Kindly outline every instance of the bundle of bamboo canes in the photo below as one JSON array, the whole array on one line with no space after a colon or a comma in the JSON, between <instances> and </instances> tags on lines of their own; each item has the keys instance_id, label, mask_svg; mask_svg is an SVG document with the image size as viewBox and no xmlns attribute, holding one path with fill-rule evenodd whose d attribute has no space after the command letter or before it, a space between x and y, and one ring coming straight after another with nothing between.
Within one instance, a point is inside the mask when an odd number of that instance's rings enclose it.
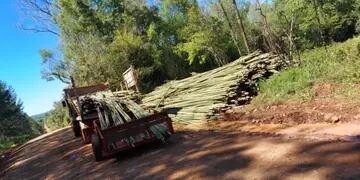
<instances>
[{"instance_id":1,"label":"bundle of bamboo canes","mask_svg":"<svg viewBox=\"0 0 360 180\"><path fill-rule=\"evenodd\" d=\"M102 130L106 129L140 119L150 115L150 113L142 108L131 99L135 96L130 96L128 92L119 92L103 91L91 94L80 97L80 103L84 114L91 112L97 112L99 117L100 127ZM164 140L166 135L170 133L168 128L161 124L156 124L151 126L149 130L160 140ZM133 137L125 137L124 141L131 145L136 142Z\"/></svg>"},{"instance_id":2,"label":"bundle of bamboo canes","mask_svg":"<svg viewBox=\"0 0 360 180\"><path fill-rule=\"evenodd\" d=\"M277 56L269 53L263 54L257 51L233 62L213 70L197 74L185 79L171 81L163 85L156 88L153 92L146 94L142 100L143 106L166 110L172 116L174 121L186 124L201 124L208 119L215 119L219 117L220 113L230 109L235 106L241 106L249 103L253 97L257 95L257 82L261 79L267 78L281 69L286 64Z\"/></svg>"},{"instance_id":3,"label":"bundle of bamboo canes","mask_svg":"<svg viewBox=\"0 0 360 180\"><path fill-rule=\"evenodd\" d=\"M139 119L150 114L141 108L140 106L130 99L130 96L123 96L123 94L115 93L108 91L102 91L96 93L90 94L80 97L80 102L83 114L85 115L93 112L97 112L99 116L101 128L106 129L111 127L138 119Z\"/></svg>"}]
</instances>

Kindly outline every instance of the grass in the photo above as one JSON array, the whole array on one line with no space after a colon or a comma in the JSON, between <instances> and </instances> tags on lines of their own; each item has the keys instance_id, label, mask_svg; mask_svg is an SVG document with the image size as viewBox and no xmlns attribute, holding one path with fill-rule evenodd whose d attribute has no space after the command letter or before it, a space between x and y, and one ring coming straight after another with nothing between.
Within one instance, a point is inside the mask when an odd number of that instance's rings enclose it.
<instances>
[{"instance_id":1,"label":"grass","mask_svg":"<svg viewBox=\"0 0 360 180\"><path fill-rule=\"evenodd\" d=\"M315 93L313 89L313 84L324 83L330 83L341 84L343 88L336 91L336 95L340 95L346 97L351 98L360 102L359 90L359 86L355 86L360 83L360 37L357 37L342 43L335 43L325 48L323 47L305 51L301 55L301 60L298 66L291 67L273 76L269 79L259 83L259 94L253 101L254 104L270 104L289 101L307 101L312 99L315 97Z\"/></svg>"},{"instance_id":2,"label":"grass","mask_svg":"<svg viewBox=\"0 0 360 180\"><path fill-rule=\"evenodd\" d=\"M349 100L353 102L358 103L360 104L360 86L356 84L345 84L343 87L336 90L335 95L340 95L347 98L347 100Z\"/></svg>"}]
</instances>

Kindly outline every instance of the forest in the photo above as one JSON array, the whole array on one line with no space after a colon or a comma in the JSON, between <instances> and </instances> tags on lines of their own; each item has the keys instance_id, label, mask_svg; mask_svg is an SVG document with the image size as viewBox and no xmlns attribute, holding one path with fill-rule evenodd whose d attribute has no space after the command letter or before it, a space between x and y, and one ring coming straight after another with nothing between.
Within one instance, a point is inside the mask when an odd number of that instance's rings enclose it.
<instances>
[{"instance_id":1,"label":"forest","mask_svg":"<svg viewBox=\"0 0 360 180\"><path fill-rule=\"evenodd\" d=\"M144 93L152 91L155 87L168 81L188 77L193 73L203 72L229 63L256 50L275 53L281 56L289 67L297 67L306 61L302 60L308 50L315 49L320 53L325 53L330 45L337 42L343 42L360 34L360 0L271 0L267 1L259 0L18 0L18 5L25 19L33 19L36 23L28 24L26 20L21 24L21 29L41 33L49 33L59 38L58 48L45 47L39 50L42 60L42 77L46 80L59 80L66 84L70 84L70 75L80 86L108 82L114 90L119 89L123 72L132 65L138 72L140 80L140 90ZM7 109L1 108L0 117L1 128L0 133L1 137L15 136L16 128L29 130L31 120L22 112L21 103L17 101L12 89L3 83L0 83L0 103L6 103ZM60 103L55 103L54 109L45 118L45 123L51 130L68 125L69 121ZM264 85L261 91L282 91L275 88L280 83L273 80L270 84ZM10 117L4 113L11 113Z\"/></svg>"},{"instance_id":2,"label":"forest","mask_svg":"<svg viewBox=\"0 0 360 180\"><path fill-rule=\"evenodd\" d=\"M186 78L193 72L202 72L223 65L258 49L267 52L274 52L283 55L290 63L303 50L327 45L333 42L345 41L360 32L360 1L356 0L277 0L271 1L249 0L159 0L153 1L139 0L21 0L21 5L28 16L38 20L36 24L28 25L24 23L23 28L37 32L47 32L59 37L61 41L57 49L44 48L40 50L43 61L43 78L49 80L58 79L67 84L71 75L79 85L89 85L98 83L107 82L115 89L119 88L123 73L131 64L139 71L142 92L149 92L156 86L168 80Z\"/></svg>"}]
</instances>

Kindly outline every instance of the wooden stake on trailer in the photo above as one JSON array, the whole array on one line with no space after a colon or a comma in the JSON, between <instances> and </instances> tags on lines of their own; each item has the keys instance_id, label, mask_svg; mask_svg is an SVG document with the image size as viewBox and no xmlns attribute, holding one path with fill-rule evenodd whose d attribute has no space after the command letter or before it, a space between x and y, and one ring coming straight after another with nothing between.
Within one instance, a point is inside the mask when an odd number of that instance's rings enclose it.
<instances>
[{"instance_id":1,"label":"wooden stake on trailer","mask_svg":"<svg viewBox=\"0 0 360 180\"><path fill-rule=\"evenodd\" d=\"M70 77L72 86L75 96L77 105L79 108L78 107L80 116L80 121L84 120L83 119L83 115L81 106L79 97L77 91L75 81L71 75Z\"/></svg>"}]
</instances>

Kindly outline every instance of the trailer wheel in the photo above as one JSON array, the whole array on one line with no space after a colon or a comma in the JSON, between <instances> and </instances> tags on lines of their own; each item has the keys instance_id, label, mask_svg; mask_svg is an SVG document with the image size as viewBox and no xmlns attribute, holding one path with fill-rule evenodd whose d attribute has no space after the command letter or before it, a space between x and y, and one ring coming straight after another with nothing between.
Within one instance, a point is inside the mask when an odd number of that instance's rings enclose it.
<instances>
[{"instance_id":1,"label":"trailer wheel","mask_svg":"<svg viewBox=\"0 0 360 180\"><path fill-rule=\"evenodd\" d=\"M174 134L172 135L171 135L165 138L166 145L167 144L176 144L176 143L179 139L180 138L176 135L178 134Z\"/></svg>"},{"instance_id":2,"label":"trailer wheel","mask_svg":"<svg viewBox=\"0 0 360 180\"><path fill-rule=\"evenodd\" d=\"M72 126L73 132L75 137L80 137L81 135L81 131L80 122L75 120L72 121Z\"/></svg>"},{"instance_id":3,"label":"trailer wheel","mask_svg":"<svg viewBox=\"0 0 360 180\"><path fill-rule=\"evenodd\" d=\"M103 160L102 152L101 148L102 149L101 141L99 136L95 133L91 136L92 147L95 158L96 161L100 161Z\"/></svg>"}]
</instances>

